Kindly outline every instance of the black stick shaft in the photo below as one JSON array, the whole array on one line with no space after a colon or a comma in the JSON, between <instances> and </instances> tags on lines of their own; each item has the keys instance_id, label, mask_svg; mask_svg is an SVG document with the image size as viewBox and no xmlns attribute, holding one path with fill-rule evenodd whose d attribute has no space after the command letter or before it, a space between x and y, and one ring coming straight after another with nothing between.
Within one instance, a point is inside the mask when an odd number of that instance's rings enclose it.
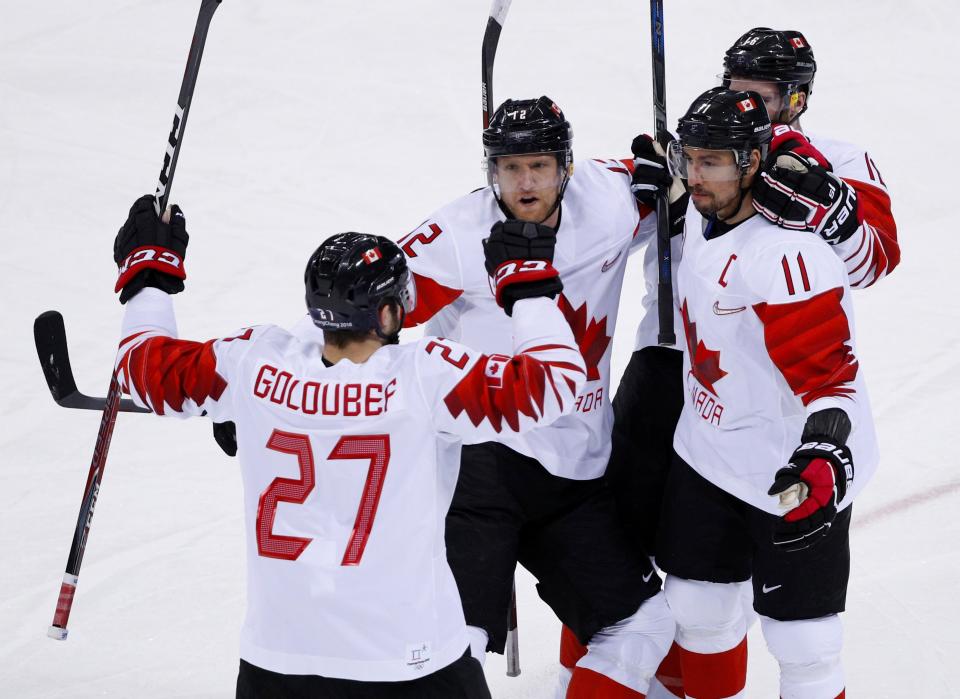
<instances>
[{"instance_id":1,"label":"black stick shaft","mask_svg":"<svg viewBox=\"0 0 960 699\"><path fill-rule=\"evenodd\" d=\"M674 308L672 278L668 195L664 194L657 201L658 305L658 316L659 324L658 343L662 346L676 345L674 325ZM664 42L663 0L650 0L650 8L653 84L653 103L656 140L666 149L669 138L666 119L665 51Z\"/></svg>"},{"instance_id":2,"label":"black stick shaft","mask_svg":"<svg viewBox=\"0 0 960 699\"><path fill-rule=\"evenodd\" d=\"M190 49L171 130L168 139L167 147L155 194L156 202L155 208L159 217L165 211L169 198L181 145L197 79L201 60L209 27L214 13L222 0L202 0L201 6Z\"/></svg>"},{"instance_id":3,"label":"black stick shaft","mask_svg":"<svg viewBox=\"0 0 960 699\"><path fill-rule=\"evenodd\" d=\"M67 625L72 606L80 568L88 539L95 507L120 402L120 386L116 374L112 370L110 383L78 517L73 539L52 625L48 631L48 635L59 640L67 639ZM204 44L211 19L221 0L202 0L201 6L178 100L178 104L157 191L157 212L162 212L166 207L187 116L195 87Z\"/></svg>"},{"instance_id":4,"label":"black stick shaft","mask_svg":"<svg viewBox=\"0 0 960 699\"><path fill-rule=\"evenodd\" d=\"M493 95L493 69L500 36L512 0L492 0L488 19L482 42L481 82L483 129L488 128L495 106ZM519 676L520 671L517 622L515 582L511 598L511 605L508 615L508 628L505 652L507 664L506 675L513 677Z\"/></svg>"},{"instance_id":5,"label":"black stick shaft","mask_svg":"<svg viewBox=\"0 0 960 699\"><path fill-rule=\"evenodd\" d=\"M482 44L481 86L482 98L483 128L486 129L489 125L492 114L495 109L495 103L493 99L493 68L500 36L506 16L512 0L493 0L491 6Z\"/></svg>"}]
</instances>

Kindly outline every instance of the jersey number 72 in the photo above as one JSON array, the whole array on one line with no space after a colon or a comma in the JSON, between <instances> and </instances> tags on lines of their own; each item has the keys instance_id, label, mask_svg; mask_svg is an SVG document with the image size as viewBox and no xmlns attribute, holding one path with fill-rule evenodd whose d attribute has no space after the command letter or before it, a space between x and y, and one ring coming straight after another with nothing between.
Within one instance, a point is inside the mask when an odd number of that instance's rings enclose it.
<instances>
[{"instance_id":1,"label":"jersey number 72","mask_svg":"<svg viewBox=\"0 0 960 699\"><path fill-rule=\"evenodd\" d=\"M286 432L274 429L266 445L268 449L296 456L300 471L299 480L276 477L260 496L256 524L258 552L260 556L294 561L300 556L313 539L280 535L272 533L278 502L303 504L314 488L315 470L312 445L308 435ZM342 566L359 565L373 525L390 457L390 435L375 435L354 435L341 437L328 456L327 460L368 460L369 465L353 529L341 562Z\"/></svg>"}]
</instances>

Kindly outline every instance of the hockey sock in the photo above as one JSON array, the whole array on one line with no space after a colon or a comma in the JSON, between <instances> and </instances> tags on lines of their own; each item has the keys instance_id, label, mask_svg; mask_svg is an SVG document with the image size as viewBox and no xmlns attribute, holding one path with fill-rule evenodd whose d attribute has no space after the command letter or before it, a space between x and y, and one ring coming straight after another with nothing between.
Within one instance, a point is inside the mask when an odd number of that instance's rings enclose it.
<instances>
[{"instance_id":1,"label":"hockey sock","mask_svg":"<svg viewBox=\"0 0 960 699\"><path fill-rule=\"evenodd\" d=\"M741 696L746 684L747 660L747 641L745 637L735 648L718 653L703 654L691 651L679 646L685 694L692 699L724 699Z\"/></svg>"},{"instance_id":2,"label":"hockey sock","mask_svg":"<svg viewBox=\"0 0 960 699\"><path fill-rule=\"evenodd\" d=\"M587 648L579 642L575 635L567 626L563 625L561 629L560 646L560 662L562 666L572 671L575 667L577 663L587 652Z\"/></svg>"},{"instance_id":3,"label":"hockey sock","mask_svg":"<svg viewBox=\"0 0 960 699\"><path fill-rule=\"evenodd\" d=\"M656 672L656 678L666 690L680 699L684 699L685 696L680 654L681 652L680 646L674 641L667 655L661 663Z\"/></svg>"},{"instance_id":4,"label":"hockey sock","mask_svg":"<svg viewBox=\"0 0 960 699\"><path fill-rule=\"evenodd\" d=\"M646 695L626 687L603 675L586 668L576 667L573 672L567 692L566 699L645 699Z\"/></svg>"}]
</instances>

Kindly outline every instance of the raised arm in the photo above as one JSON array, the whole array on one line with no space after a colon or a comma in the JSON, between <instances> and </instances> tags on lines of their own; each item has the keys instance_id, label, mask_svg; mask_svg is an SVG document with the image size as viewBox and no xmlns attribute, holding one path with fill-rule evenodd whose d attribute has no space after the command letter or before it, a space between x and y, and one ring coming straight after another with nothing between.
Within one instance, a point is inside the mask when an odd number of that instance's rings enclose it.
<instances>
[{"instance_id":1,"label":"raised arm","mask_svg":"<svg viewBox=\"0 0 960 699\"><path fill-rule=\"evenodd\" d=\"M516 302L513 317L515 344L513 356L478 354L461 345L439 338L425 338L420 344L418 362L422 386L435 386L435 391L424 395L428 405L434 405L434 418L439 430L459 436L467 443L488 441L506 432L522 432L548 424L574 410L576 397L586 380L585 365L569 326L553 300L545 298L528 298Z\"/></svg>"},{"instance_id":2,"label":"raised arm","mask_svg":"<svg viewBox=\"0 0 960 699\"><path fill-rule=\"evenodd\" d=\"M114 242L114 258L120 270L115 290L126 305L116 366L121 387L139 404L158 414L199 415L205 412L229 420L229 412L223 409L229 384L229 341L250 339L253 331L249 330L236 338L200 343L177 339L177 328L170 295L183 290L185 275L183 263L189 238L183 213L176 205L160 220L154 210L152 196L148 195L135 201Z\"/></svg>"},{"instance_id":3,"label":"raised arm","mask_svg":"<svg viewBox=\"0 0 960 699\"><path fill-rule=\"evenodd\" d=\"M893 271L900 261L900 250L889 195L878 169L868 154L860 149L848 147L831 162L801 133L788 126L776 126L769 158L760 179L754 187L754 205L764 217L783 228L812 231L828 242L845 266L851 288L866 288Z\"/></svg>"},{"instance_id":4,"label":"raised arm","mask_svg":"<svg viewBox=\"0 0 960 699\"><path fill-rule=\"evenodd\" d=\"M585 364L569 326L553 299L563 289L558 273L552 265L556 232L547 226L517 221L507 221L494 225L489 238L484 241L485 264L493 283L497 302L513 320L514 356L477 354L466 348L441 339L427 338L421 342L422 351L418 356L421 375L430 374L434 380L422 380L420 385L431 387L432 394L424 396L428 406L437 405L434 415L439 430L460 436L467 441L487 441L505 430L519 432L549 423L573 410L576 396L586 379Z\"/></svg>"}]
</instances>

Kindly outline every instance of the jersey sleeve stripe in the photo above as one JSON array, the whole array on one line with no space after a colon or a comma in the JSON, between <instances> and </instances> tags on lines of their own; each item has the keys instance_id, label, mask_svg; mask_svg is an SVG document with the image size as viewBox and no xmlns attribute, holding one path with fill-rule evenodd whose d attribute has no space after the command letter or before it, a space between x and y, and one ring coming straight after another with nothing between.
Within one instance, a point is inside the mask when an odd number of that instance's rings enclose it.
<instances>
[{"instance_id":1,"label":"jersey sleeve stripe","mask_svg":"<svg viewBox=\"0 0 960 699\"><path fill-rule=\"evenodd\" d=\"M564 400L573 396L564 396L557 386L556 379L560 375L567 379L567 386L575 388L576 384L569 377L570 372L584 373L581 367L564 362L542 361L526 354L520 354L505 363L501 376L494 381L490 379L487 370L490 357L484 355L444 398L444 403L454 419L464 413L476 428L486 419L497 433L502 432L504 423L512 432L520 431L520 415L538 421L547 415L545 403L546 386L549 381L559 411L564 410Z\"/></svg>"},{"instance_id":2,"label":"jersey sleeve stripe","mask_svg":"<svg viewBox=\"0 0 960 699\"><path fill-rule=\"evenodd\" d=\"M784 377L793 392L807 405L815 399L830 396L851 396L854 391L851 384L856 377L858 365L850 346L851 335L848 320L841 304L843 288L834 288L805 300L786 304L756 304L754 309L764 326L764 338L769 356ZM808 328L803 332L797 334L797 328Z\"/></svg>"},{"instance_id":3,"label":"jersey sleeve stripe","mask_svg":"<svg viewBox=\"0 0 960 699\"><path fill-rule=\"evenodd\" d=\"M185 401L189 399L199 406L208 399L219 400L228 384L216 370L216 358L213 348L214 340L202 343L154 335L142 342L133 344L123 352L120 363L123 372L128 379L124 388L131 395L135 393L152 411L159 415L165 414L166 406L175 412L183 412ZM123 340L122 345L130 345L135 336Z\"/></svg>"},{"instance_id":4,"label":"jersey sleeve stripe","mask_svg":"<svg viewBox=\"0 0 960 699\"><path fill-rule=\"evenodd\" d=\"M865 232L875 244L872 253L876 258L871 260L870 268L875 271L874 277L869 280L868 285L890 273L898 266L900 259L900 249L897 237L897 226L892 213L890 197L886 190L873 184L849 178L843 179L856 190L858 201L858 216L865 225Z\"/></svg>"}]
</instances>

